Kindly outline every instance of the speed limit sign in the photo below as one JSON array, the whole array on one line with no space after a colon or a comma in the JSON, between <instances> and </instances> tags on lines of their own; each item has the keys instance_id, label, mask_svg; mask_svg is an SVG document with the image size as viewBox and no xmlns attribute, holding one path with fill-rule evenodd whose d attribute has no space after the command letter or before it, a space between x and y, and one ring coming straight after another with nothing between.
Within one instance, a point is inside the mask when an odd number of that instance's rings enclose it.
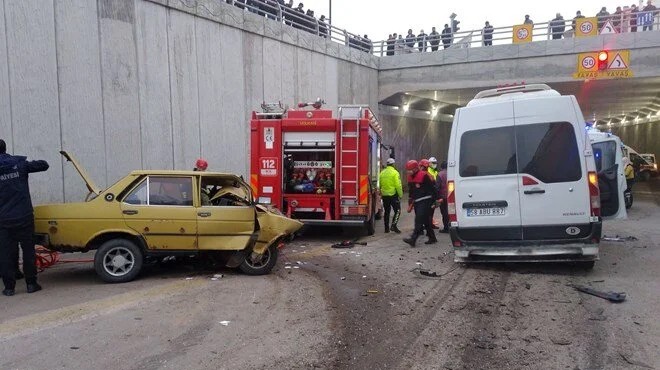
<instances>
[{"instance_id":1,"label":"speed limit sign","mask_svg":"<svg viewBox=\"0 0 660 370\"><path fill-rule=\"evenodd\" d=\"M518 30L517 35L517 36L519 40L523 40L527 38L529 34L528 30L526 28L522 28Z\"/></svg>"},{"instance_id":2,"label":"speed limit sign","mask_svg":"<svg viewBox=\"0 0 660 370\"><path fill-rule=\"evenodd\" d=\"M590 56L586 56L582 59L581 64L583 68L583 69L588 70L592 69L596 64L596 61L594 57Z\"/></svg>"},{"instance_id":3,"label":"speed limit sign","mask_svg":"<svg viewBox=\"0 0 660 370\"><path fill-rule=\"evenodd\" d=\"M580 27L581 32L587 34L591 32L593 29L593 24L589 21L585 21Z\"/></svg>"}]
</instances>

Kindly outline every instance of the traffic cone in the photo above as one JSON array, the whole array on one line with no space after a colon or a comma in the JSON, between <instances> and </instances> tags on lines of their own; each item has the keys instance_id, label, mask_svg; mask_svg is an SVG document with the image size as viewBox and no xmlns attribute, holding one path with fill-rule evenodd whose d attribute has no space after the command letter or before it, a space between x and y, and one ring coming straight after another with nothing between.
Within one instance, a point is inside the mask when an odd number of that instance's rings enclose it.
<instances>
[{"instance_id":1,"label":"traffic cone","mask_svg":"<svg viewBox=\"0 0 660 370\"><path fill-rule=\"evenodd\" d=\"M331 220L330 207L326 207L325 210L325 220Z\"/></svg>"}]
</instances>

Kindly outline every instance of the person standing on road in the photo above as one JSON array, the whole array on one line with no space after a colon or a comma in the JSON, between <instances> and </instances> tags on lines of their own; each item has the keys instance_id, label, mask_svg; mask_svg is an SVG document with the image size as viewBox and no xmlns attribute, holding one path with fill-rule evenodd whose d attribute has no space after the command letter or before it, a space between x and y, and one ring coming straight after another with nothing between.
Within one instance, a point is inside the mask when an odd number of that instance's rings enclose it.
<instances>
[{"instance_id":1,"label":"person standing on road","mask_svg":"<svg viewBox=\"0 0 660 370\"><path fill-rule=\"evenodd\" d=\"M436 157L430 157L428 161L428 167L426 170L431 177L435 184L438 173L438 168L437 170L438 164ZM435 208L431 208L429 221L433 229L439 229L434 219ZM439 187L438 189L436 185L436 191L439 191Z\"/></svg>"},{"instance_id":2,"label":"person standing on road","mask_svg":"<svg viewBox=\"0 0 660 370\"><path fill-rule=\"evenodd\" d=\"M445 233L449 233L449 221L447 199L448 195L447 182L447 162L443 161L440 165L440 172L439 172L436 180L437 186L439 190L439 206L442 217L443 229L439 232Z\"/></svg>"},{"instance_id":3,"label":"person standing on road","mask_svg":"<svg viewBox=\"0 0 660 370\"><path fill-rule=\"evenodd\" d=\"M450 47L452 39L452 34L451 29L448 24L445 24L441 36L442 41L444 49L446 49Z\"/></svg>"},{"instance_id":4,"label":"person standing on road","mask_svg":"<svg viewBox=\"0 0 660 370\"><path fill-rule=\"evenodd\" d=\"M420 237L425 230L429 240L424 244L433 244L437 242L434 232L429 222L430 212L437 198L437 192L433 181L426 171L421 171L419 163L415 160L409 160L406 165L408 177L409 194L408 209L408 213L415 211L415 217L414 230L410 237L402 240L414 248L419 235Z\"/></svg>"},{"instance_id":5,"label":"person standing on road","mask_svg":"<svg viewBox=\"0 0 660 370\"><path fill-rule=\"evenodd\" d=\"M395 159L390 157L387 161L387 166L381 172L379 176L380 192L383 200L384 212L384 219L385 233L389 233L390 230L398 234L402 233L401 232L398 227L398 223L401 211L400 200L403 196L401 179L399 173L395 167ZM391 210L394 210L394 216L391 222L391 229L390 226L390 214Z\"/></svg>"},{"instance_id":6,"label":"person standing on road","mask_svg":"<svg viewBox=\"0 0 660 370\"><path fill-rule=\"evenodd\" d=\"M634 168L627 157L624 157L622 163L623 161L624 168L624 172L626 180L627 187L626 191L631 191L633 185L635 180L635 173Z\"/></svg>"},{"instance_id":7,"label":"person standing on road","mask_svg":"<svg viewBox=\"0 0 660 370\"><path fill-rule=\"evenodd\" d=\"M484 27L482 31L483 45L486 46L492 46L493 28L493 27L487 20Z\"/></svg>"},{"instance_id":8,"label":"person standing on road","mask_svg":"<svg viewBox=\"0 0 660 370\"><path fill-rule=\"evenodd\" d=\"M4 285L3 295L10 296L15 294L16 272L16 261L18 257L18 251L15 245L20 244L23 254L23 267L28 293L33 293L43 289L37 282L36 259L34 237L34 219L28 179L29 173L46 171L49 167L48 163L42 160L28 161L22 156L14 156L6 153L6 143L0 139L0 271Z\"/></svg>"}]
</instances>

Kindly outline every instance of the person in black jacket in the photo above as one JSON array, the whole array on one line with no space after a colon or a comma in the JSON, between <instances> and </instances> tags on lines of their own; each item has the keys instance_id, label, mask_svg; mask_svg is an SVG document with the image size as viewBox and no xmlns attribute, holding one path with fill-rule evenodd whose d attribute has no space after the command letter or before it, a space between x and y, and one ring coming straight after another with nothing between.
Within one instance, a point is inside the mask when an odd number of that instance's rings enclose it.
<instances>
[{"instance_id":1,"label":"person in black jacket","mask_svg":"<svg viewBox=\"0 0 660 370\"><path fill-rule=\"evenodd\" d=\"M444 28L441 34L441 37L444 49L446 49L451 45L452 39L452 31L448 24L445 24Z\"/></svg>"},{"instance_id":2,"label":"person in black jacket","mask_svg":"<svg viewBox=\"0 0 660 370\"><path fill-rule=\"evenodd\" d=\"M565 30L565 21L563 17L562 17L560 13L557 13L555 19L551 20L549 24L552 35L552 39L561 39Z\"/></svg>"},{"instance_id":3,"label":"person in black jacket","mask_svg":"<svg viewBox=\"0 0 660 370\"><path fill-rule=\"evenodd\" d=\"M30 195L28 177L29 173L46 171L49 167L48 163L42 160L28 161L22 156L14 156L6 153L6 143L0 139L0 272L4 285L3 295L10 296L15 294L16 272L16 262L18 257L16 245L19 244L23 252L23 266L28 293L35 293L43 288L37 283L35 259L34 224L33 210Z\"/></svg>"}]
</instances>

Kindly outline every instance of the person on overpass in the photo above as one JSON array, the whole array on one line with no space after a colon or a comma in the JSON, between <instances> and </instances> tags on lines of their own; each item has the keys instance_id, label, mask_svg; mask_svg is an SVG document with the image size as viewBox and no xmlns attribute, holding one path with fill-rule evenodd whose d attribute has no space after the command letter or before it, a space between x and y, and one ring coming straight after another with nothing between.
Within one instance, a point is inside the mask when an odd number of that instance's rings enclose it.
<instances>
[{"instance_id":1,"label":"person on overpass","mask_svg":"<svg viewBox=\"0 0 660 370\"><path fill-rule=\"evenodd\" d=\"M577 19L585 18L586 17L582 15L581 11L578 10L576 13L576 16L573 18L572 23L572 27L573 31L575 31L577 22Z\"/></svg>"},{"instance_id":2,"label":"person on overpass","mask_svg":"<svg viewBox=\"0 0 660 370\"><path fill-rule=\"evenodd\" d=\"M600 31L604 25L609 19L610 14L607 10L606 7L602 7L602 9L596 15L597 18L598 16L598 23L597 21L598 27L598 32L600 32Z\"/></svg>"},{"instance_id":3,"label":"person on overpass","mask_svg":"<svg viewBox=\"0 0 660 370\"><path fill-rule=\"evenodd\" d=\"M614 13L613 13L611 18L613 27L614 27L617 33L621 33L622 31L622 27L621 27L623 19L623 11L622 9L619 5Z\"/></svg>"},{"instance_id":4,"label":"person on overpass","mask_svg":"<svg viewBox=\"0 0 660 370\"><path fill-rule=\"evenodd\" d=\"M492 46L493 28L493 27L487 20L483 29L482 32L483 45L486 46Z\"/></svg>"},{"instance_id":5,"label":"person on overpass","mask_svg":"<svg viewBox=\"0 0 660 370\"><path fill-rule=\"evenodd\" d=\"M383 200L385 233L389 233L390 230L400 235L401 232L398 227L398 223L401 210L400 201L403 195L400 175L395 166L395 158L387 158L387 166L381 172L379 176L380 191ZM391 221L391 229L390 226L390 214L391 210L394 210L394 215Z\"/></svg>"},{"instance_id":6,"label":"person on overpass","mask_svg":"<svg viewBox=\"0 0 660 370\"><path fill-rule=\"evenodd\" d=\"M436 183L439 190L439 206L442 217L443 229L439 232L445 233L449 233L449 221L447 199L448 194L447 183L447 161L443 161L440 165L440 171L437 177Z\"/></svg>"},{"instance_id":7,"label":"person on overpass","mask_svg":"<svg viewBox=\"0 0 660 370\"><path fill-rule=\"evenodd\" d=\"M529 15L525 15L525 19L523 23L524 24L529 24L533 25L534 24L533 19L532 21Z\"/></svg>"},{"instance_id":8,"label":"person on overpass","mask_svg":"<svg viewBox=\"0 0 660 370\"><path fill-rule=\"evenodd\" d=\"M33 293L43 289L37 282L36 260L34 234L34 218L28 179L30 173L46 171L49 167L48 163L43 160L29 161L23 156L14 156L6 153L6 142L0 139L0 272L4 285L3 295L12 297L15 293L16 275L16 262L18 258L18 251L16 247L19 243L23 253L23 267L28 293Z\"/></svg>"},{"instance_id":9,"label":"person on overpass","mask_svg":"<svg viewBox=\"0 0 660 370\"><path fill-rule=\"evenodd\" d=\"M409 238L404 238L403 241L413 247L414 247L419 236L426 230L426 234L429 239L425 244L433 244L438 242L429 221L430 216L430 212L437 198L437 192L434 184L428 173L420 169L420 164L415 160L409 160L406 165L407 175L407 180L409 188L408 213L415 211L415 215L414 230Z\"/></svg>"},{"instance_id":10,"label":"person on overpass","mask_svg":"<svg viewBox=\"0 0 660 370\"><path fill-rule=\"evenodd\" d=\"M637 32L637 16L639 12L639 9L638 9L636 4L632 4L630 8L629 16L629 20L630 32Z\"/></svg>"},{"instance_id":11,"label":"person on overpass","mask_svg":"<svg viewBox=\"0 0 660 370\"><path fill-rule=\"evenodd\" d=\"M413 49L414 49L416 37L413 32L410 28L407 35L405 39L406 51L406 53L412 53Z\"/></svg>"},{"instance_id":12,"label":"person on overpass","mask_svg":"<svg viewBox=\"0 0 660 370\"><path fill-rule=\"evenodd\" d=\"M417 36L418 43L418 47L420 52L426 52L427 44L427 33L426 35L424 31L423 28Z\"/></svg>"},{"instance_id":13,"label":"person on overpass","mask_svg":"<svg viewBox=\"0 0 660 370\"><path fill-rule=\"evenodd\" d=\"M432 31L429 35L428 39L431 47L431 51L433 52L438 50L438 48L440 40L440 34L437 32L436 27L432 27Z\"/></svg>"},{"instance_id":14,"label":"person on overpass","mask_svg":"<svg viewBox=\"0 0 660 370\"><path fill-rule=\"evenodd\" d=\"M451 44L452 40L452 33L451 29L448 24L445 24L441 36L442 41L444 49L448 49Z\"/></svg>"},{"instance_id":15,"label":"person on overpass","mask_svg":"<svg viewBox=\"0 0 660 370\"><path fill-rule=\"evenodd\" d=\"M565 30L565 21L563 17L562 17L560 13L557 13L555 18L554 19L550 21L549 26L552 36L553 40L557 39L561 39Z\"/></svg>"},{"instance_id":16,"label":"person on overpass","mask_svg":"<svg viewBox=\"0 0 660 370\"><path fill-rule=\"evenodd\" d=\"M402 34L399 34L398 37L395 42L395 54L398 55L404 54L406 48L405 41Z\"/></svg>"},{"instance_id":17,"label":"person on overpass","mask_svg":"<svg viewBox=\"0 0 660 370\"><path fill-rule=\"evenodd\" d=\"M658 10L653 4L652 0L648 0L647 5L643 8L643 12L651 12L652 14L651 18L651 22L643 25L643 31L650 31L653 29L653 25L655 18L658 14Z\"/></svg>"},{"instance_id":18,"label":"person on overpass","mask_svg":"<svg viewBox=\"0 0 660 370\"><path fill-rule=\"evenodd\" d=\"M457 14L453 13L450 15L451 29L451 42L454 43L454 39L455 35L460 29L460 27L458 26L460 23L461 22L456 19Z\"/></svg>"}]
</instances>

